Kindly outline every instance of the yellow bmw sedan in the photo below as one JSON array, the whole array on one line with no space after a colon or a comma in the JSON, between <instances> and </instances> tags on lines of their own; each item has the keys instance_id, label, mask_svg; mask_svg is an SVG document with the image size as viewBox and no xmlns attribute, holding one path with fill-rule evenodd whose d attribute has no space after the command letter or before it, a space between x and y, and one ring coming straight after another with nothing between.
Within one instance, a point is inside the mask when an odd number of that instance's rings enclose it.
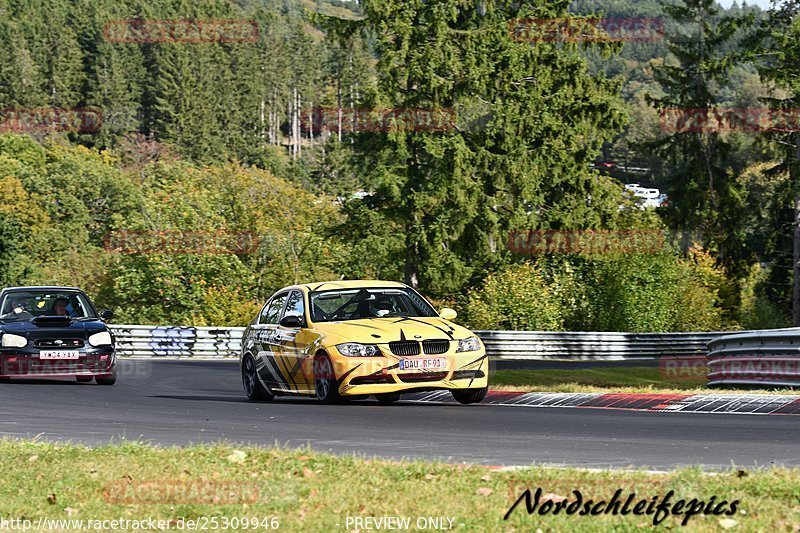
<instances>
[{"instance_id":1,"label":"yellow bmw sedan","mask_svg":"<svg viewBox=\"0 0 800 533\"><path fill-rule=\"evenodd\" d=\"M381 281L337 281L293 286L282 289L272 296L244 332L240 362L244 392L250 400L271 400L278 395L298 395L313 396L323 403L334 403L350 399L363 399L371 395L383 404L398 401L402 392L438 390L450 390L456 401L465 404L483 401L488 389L488 361L484 345L472 332L451 322L457 316L454 310L446 308L439 313L415 290L401 283Z\"/></svg>"}]
</instances>

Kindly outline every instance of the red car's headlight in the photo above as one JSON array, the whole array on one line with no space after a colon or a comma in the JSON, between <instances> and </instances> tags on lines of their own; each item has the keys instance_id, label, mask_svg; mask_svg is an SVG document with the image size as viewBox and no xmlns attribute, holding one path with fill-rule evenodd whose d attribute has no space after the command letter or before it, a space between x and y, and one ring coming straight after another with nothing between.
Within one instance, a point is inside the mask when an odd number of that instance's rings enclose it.
<instances>
[{"instance_id":1,"label":"red car's headlight","mask_svg":"<svg viewBox=\"0 0 800 533\"><path fill-rule=\"evenodd\" d=\"M6 334L2 334L2 339L1 343L3 347L11 347L22 348L27 345L27 339L24 337L18 335L5 333Z\"/></svg>"}]
</instances>

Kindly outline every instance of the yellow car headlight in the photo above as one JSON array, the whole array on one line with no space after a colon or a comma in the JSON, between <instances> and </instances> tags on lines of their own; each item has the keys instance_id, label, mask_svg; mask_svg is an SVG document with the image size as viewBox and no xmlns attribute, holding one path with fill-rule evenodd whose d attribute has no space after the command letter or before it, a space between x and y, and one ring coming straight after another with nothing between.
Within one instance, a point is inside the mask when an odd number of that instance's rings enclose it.
<instances>
[{"instance_id":1,"label":"yellow car headlight","mask_svg":"<svg viewBox=\"0 0 800 533\"><path fill-rule=\"evenodd\" d=\"M349 343L344 343L336 346L337 350L343 355L349 357L376 357L382 355L377 345L371 344Z\"/></svg>"},{"instance_id":2,"label":"yellow car headlight","mask_svg":"<svg viewBox=\"0 0 800 533\"><path fill-rule=\"evenodd\" d=\"M478 338L473 336L465 339L459 340L457 352L466 352L477 351L481 349L481 344Z\"/></svg>"}]
</instances>

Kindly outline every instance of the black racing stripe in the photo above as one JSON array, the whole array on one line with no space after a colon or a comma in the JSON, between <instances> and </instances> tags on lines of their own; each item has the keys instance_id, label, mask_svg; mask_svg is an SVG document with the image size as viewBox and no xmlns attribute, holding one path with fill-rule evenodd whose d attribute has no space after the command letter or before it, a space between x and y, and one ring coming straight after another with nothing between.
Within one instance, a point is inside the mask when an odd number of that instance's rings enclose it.
<instances>
[{"instance_id":1,"label":"black racing stripe","mask_svg":"<svg viewBox=\"0 0 800 533\"><path fill-rule=\"evenodd\" d=\"M378 370L369 375L365 376L366 377L375 377L383 374L384 370L385 371L391 370L399 368L399 364L394 364L396 365L389 366Z\"/></svg>"},{"instance_id":2,"label":"black racing stripe","mask_svg":"<svg viewBox=\"0 0 800 533\"><path fill-rule=\"evenodd\" d=\"M291 375L296 375L301 372L302 366L305 360L305 358L298 357L297 356L296 361L291 370Z\"/></svg>"},{"instance_id":3,"label":"black racing stripe","mask_svg":"<svg viewBox=\"0 0 800 533\"><path fill-rule=\"evenodd\" d=\"M275 362L279 364L279 368L283 366L282 370L291 382L291 388L294 390L300 390L296 382L293 377L292 368L287 360L288 358L287 356L280 354L280 360L275 357Z\"/></svg>"},{"instance_id":4,"label":"black racing stripe","mask_svg":"<svg viewBox=\"0 0 800 533\"><path fill-rule=\"evenodd\" d=\"M277 366L276 362L272 356L271 353L267 352L267 355L263 356L264 366L275 379L276 384L286 389L290 388L284 377Z\"/></svg>"},{"instance_id":5,"label":"black racing stripe","mask_svg":"<svg viewBox=\"0 0 800 533\"><path fill-rule=\"evenodd\" d=\"M256 361L255 365L256 367L256 373L263 382L263 378L261 376L261 370L264 369L269 374L270 378L269 384L279 385L279 379L274 374L271 369L269 365L268 365L262 360L260 361ZM266 387L269 389L270 387Z\"/></svg>"},{"instance_id":6,"label":"black racing stripe","mask_svg":"<svg viewBox=\"0 0 800 533\"><path fill-rule=\"evenodd\" d=\"M488 354L484 354L484 355L473 361L462 366L461 369L465 369L474 364L488 358Z\"/></svg>"},{"instance_id":7,"label":"black racing stripe","mask_svg":"<svg viewBox=\"0 0 800 533\"><path fill-rule=\"evenodd\" d=\"M360 324L352 323L346 325L351 326L356 326L363 327L380 331L384 330L375 326L364 324Z\"/></svg>"},{"instance_id":8,"label":"black racing stripe","mask_svg":"<svg viewBox=\"0 0 800 533\"><path fill-rule=\"evenodd\" d=\"M287 360L285 367L286 366L289 377L291 379L295 389L299 391L300 389L294 377L299 372L304 358L296 357L298 353L296 350L290 357L284 356L285 359L290 359L295 361L290 368ZM297 348L296 337L288 344L293 348Z\"/></svg>"},{"instance_id":9,"label":"black racing stripe","mask_svg":"<svg viewBox=\"0 0 800 533\"><path fill-rule=\"evenodd\" d=\"M456 330L452 326L443 320L440 320L441 323L446 327L447 327L450 332L454 332Z\"/></svg>"},{"instance_id":10,"label":"black racing stripe","mask_svg":"<svg viewBox=\"0 0 800 533\"><path fill-rule=\"evenodd\" d=\"M358 365L350 369L337 380L336 381L337 391L343 382L349 375L362 366L363 363L359 363Z\"/></svg>"},{"instance_id":11,"label":"black racing stripe","mask_svg":"<svg viewBox=\"0 0 800 533\"><path fill-rule=\"evenodd\" d=\"M405 319L432 327L440 331L446 335L451 339L449 340L455 340L453 336L452 331L448 331L439 327L434 324L430 324L430 323L419 320L412 317L404 317Z\"/></svg>"}]
</instances>

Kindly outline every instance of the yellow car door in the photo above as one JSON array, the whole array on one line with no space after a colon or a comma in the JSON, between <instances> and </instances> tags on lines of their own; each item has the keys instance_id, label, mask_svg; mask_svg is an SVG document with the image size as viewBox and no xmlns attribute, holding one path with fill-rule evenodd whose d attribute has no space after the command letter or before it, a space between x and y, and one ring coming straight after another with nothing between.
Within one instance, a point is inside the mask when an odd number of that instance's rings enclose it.
<instances>
[{"instance_id":1,"label":"yellow car door","mask_svg":"<svg viewBox=\"0 0 800 533\"><path fill-rule=\"evenodd\" d=\"M290 292L283 315L277 329L281 350L281 359L287 371L287 378L295 391L306 394L313 392L313 375L311 347L315 337L307 327L304 296L301 290L295 289Z\"/></svg>"},{"instance_id":2,"label":"yellow car door","mask_svg":"<svg viewBox=\"0 0 800 533\"><path fill-rule=\"evenodd\" d=\"M290 383L286 378L286 373L282 366L281 355L281 346L279 340L278 323L288 298L288 293L284 292L276 295L269 301L258 318L258 322L252 326L254 337L254 344L256 348L256 368L262 379L270 389L285 390L292 390Z\"/></svg>"}]
</instances>

